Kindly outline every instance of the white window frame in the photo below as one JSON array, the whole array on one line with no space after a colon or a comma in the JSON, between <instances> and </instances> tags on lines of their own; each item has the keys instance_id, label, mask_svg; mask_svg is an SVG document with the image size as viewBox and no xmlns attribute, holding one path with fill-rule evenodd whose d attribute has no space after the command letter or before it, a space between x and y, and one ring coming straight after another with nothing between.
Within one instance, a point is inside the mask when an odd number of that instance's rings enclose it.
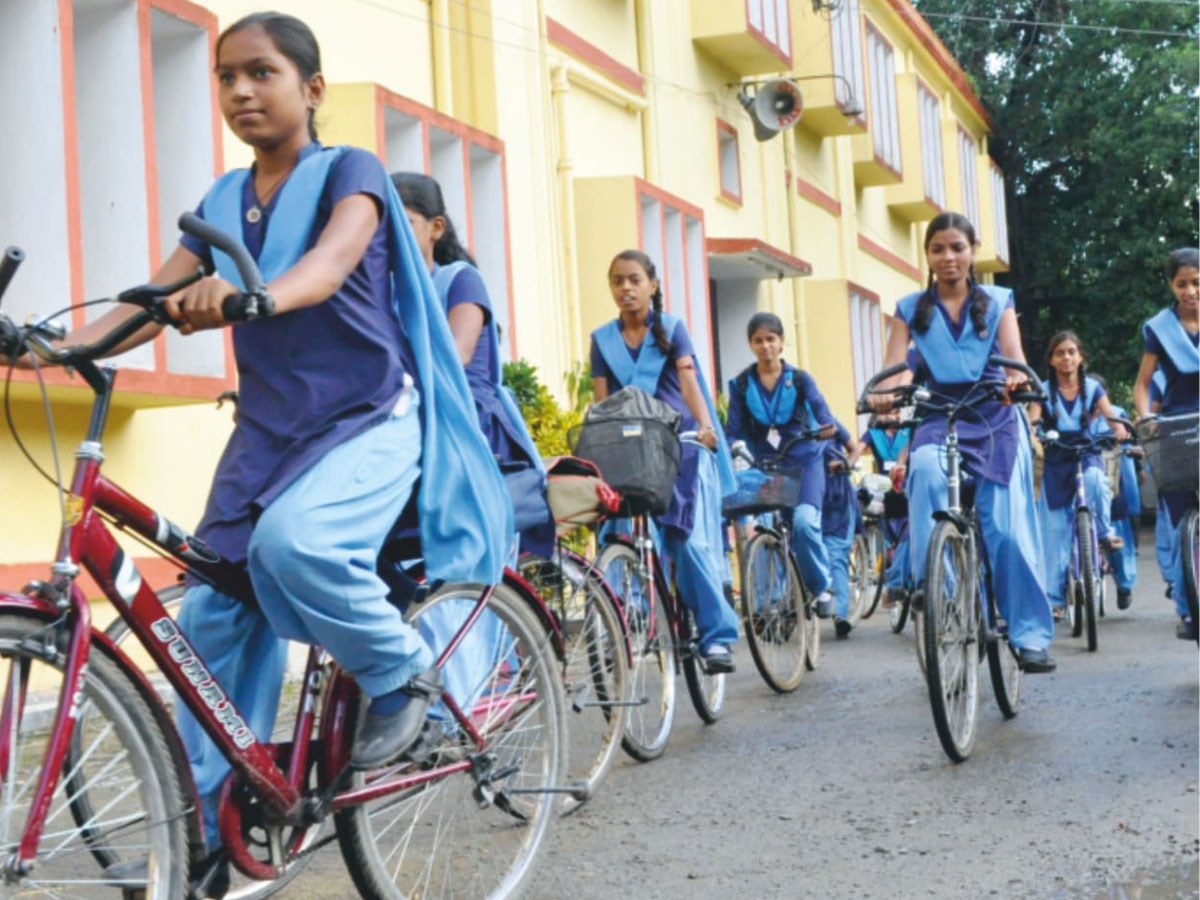
<instances>
[{"instance_id":1,"label":"white window frame","mask_svg":"<svg viewBox=\"0 0 1200 900\"><path fill-rule=\"evenodd\" d=\"M872 134L874 156L889 168L898 173L902 171L898 106L895 70L895 54L892 46L874 26L868 22L866 32L867 57L869 61L869 72L871 96L871 114L870 127Z\"/></svg>"},{"instance_id":2,"label":"white window frame","mask_svg":"<svg viewBox=\"0 0 1200 900\"><path fill-rule=\"evenodd\" d=\"M942 210L946 208L946 196L940 108L940 99L922 83L918 81L917 86L924 189L925 198Z\"/></svg>"},{"instance_id":3,"label":"white window frame","mask_svg":"<svg viewBox=\"0 0 1200 900\"><path fill-rule=\"evenodd\" d=\"M1004 175L993 163L990 167L990 177L992 197L993 217L993 225L995 232L995 245L997 258L1007 263L1010 259L1009 254L1008 227Z\"/></svg>"},{"instance_id":4,"label":"white window frame","mask_svg":"<svg viewBox=\"0 0 1200 900\"><path fill-rule=\"evenodd\" d=\"M834 74L839 77L835 78L835 94L841 109L866 108L865 73L863 53L862 26L859 0L841 0L832 9L830 28ZM848 85L851 96L844 96Z\"/></svg>"},{"instance_id":5,"label":"white window frame","mask_svg":"<svg viewBox=\"0 0 1200 900\"><path fill-rule=\"evenodd\" d=\"M962 212L977 231L981 228L978 192L977 155L977 146L972 136L960 127L958 133L959 164L962 183Z\"/></svg>"},{"instance_id":6,"label":"white window frame","mask_svg":"<svg viewBox=\"0 0 1200 900\"><path fill-rule=\"evenodd\" d=\"M849 312L855 397L861 396L870 378L882 368L883 352L883 323L878 300L866 295L852 286L849 292ZM858 415L859 435L865 433L870 415Z\"/></svg>"},{"instance_id":7,"label":"white window frame","mask_svg":"<svg viewBox=\"0 0 1200 900\"><path fill-rule=\"evenodd\" d=\"M791 60L791 33L790 10L788 0L746 0L746 16L748 26L787 59Z\"/></svg>"},{"instance_id":8,"label":"white window frame","mask_svg":"<svg viewBox=\"0 0 1200 900\"><path fill-rule=\"evenodd\" d=\"M494 138L412 100L383 92L384 147L383 154L388 171L417 171L429 175L439 182L448 214L463 245L470 251L486 286L499 332L502 361L509 361L517 351L515 337L511 332L510 255L507 215L504 144Z\"/></svg>"},{"instance_id":9,"label":"white window frame","mask_svg":"<svg viewBox=\"0 0 1200 900\"><path fill-rule=\"evenodd\" d=\"M717 119L717 146L720 196L740 206L743 201L740 162L739 134L736 128L723 120Z\"/></svg>"}]
</instances>

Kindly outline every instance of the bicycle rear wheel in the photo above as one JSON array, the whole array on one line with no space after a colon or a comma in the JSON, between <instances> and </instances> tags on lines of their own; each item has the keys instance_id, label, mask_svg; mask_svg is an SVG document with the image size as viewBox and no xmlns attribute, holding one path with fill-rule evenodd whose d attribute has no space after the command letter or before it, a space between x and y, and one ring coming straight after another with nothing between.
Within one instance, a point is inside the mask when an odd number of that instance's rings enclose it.
<instances>
[{"instance_id":1,"label":"bicycle rear wheel","mask_svg":"<svg viewBox=\"0 0 1200 900\"><path fill-rule=\"evenodd\" d=\"M764 530L755 535L747 545L742 576L742 611L746 640L756 667L769 688L779 693L787 693L798 688L805 671L804 664L808 630L805 626L804 596L789 564L787 548L776 534Z\"/></svg>"},{"instance_id":2,"label":"bicycle rear wheel","mask_svg":"<svg viewBox=\"0 0 1200 900\"><path fill-rule=\"evenodd\" d=\"M559 617L565 644L563 671L568 727L568 764L566 782L579 788L577 795L566 798L564 813L574 812L594 793L615 761L626 719L626 699L629 667L626 635L612 597L600 575L586 560L564 553L559 564L535 558L522 563L522 573Z\"/></svg>"},{"instance_id":3,"label":"bicycle rear wheel","mask_svg":"<svg viewBox=\"0 0 1200 900\"><path fill-rule=\"evenodd\" d=\"M847 618L852 625L857 625L865 617L864 613L868 606L872 604L876 585L869 541L864 533L854 537L848 563L848 609Z\"/></svg>"},{"instance_id":4,"label":"bicycle rear wheel","mask_svg":"<svg viewBox=\"0 0 1200 900\"><path fill-rule=\"evenodd\" d=\"M626 700L628 705L622 744L628 754L639 761L650 761L662 755L669 737L675 709L674 647L671 624L663 603L636 551L625 543L610 543L599 553L595 565L624 610L631 656Z\"/></svg>"},{"instance_id":5,"label":"bicycle rear wheel","mask_svg":"<svg viewBox=\"0 0 1200 900\"><path fill-rule=\"evenodd\" d=\"M976 737L978 714L979 624L975 583L976 575L970 535L961 533L953 522L941 521L936 524L929 542L923 615L927 669L926 678L935 726L944 751L955 763L969 758Z\"/></svg>"},{"instance_id":6,"label":"bicycle rear wheel","mask_svg":"<svg viewBox=\"0 0 1200 900\"><path fill-rule=\"evenodd\" d=\"M1090 511L1085 509L1081 509L1076 512L1075 527L1079 553L1079 584L1084 624L1086 631L1088 652L1094 652L1098 646L1097 623L1097 599L1099 588L1099 571L1096 563L1097 557L1096 533L1094 528Z\"/></svg>"},{"instance_id":7,"label":"bicycle rear wheel","mask_svg":"<svg viewBox=\"0 0 1200 900\"><path fill-rule=\"evenodd\" d=\"M801 620L805 626L805 650L804 661L807 671L814 671L818 668L820 661L821 637L821 621L816 612L816 599L804 584L795 557L789 554L792 576L795 582L799 586L803 600L803 607L804 614Z\"/></svg>"},{"instance_id":8,"label":"bicycle rear wheel","mask_svg":"<svg viewBox=\"0 0 1200 900\"><path fill-rule=\"evenodd\" d=\"M230 885L224 900L262 900L275 894L295 879L313 857L302 852L315 844L324 829L324 825L319 823L298 832L282 826L269 826L282 829L282 846L297 847L301 854L287 863L282 875L268 880L248 877L230 866ZM275 743L287 743L294 737L295 714L298 708L297 702L288 703L287 699L296 697L300 689L301 670L290 672L285 681L281 702L272 737ZM251 823L245 820L247 846L257 848L257 855L265 862L270 860L272 836L264 825ZM158 591L157 595L166 612L176 618L186 590L184 584L174 584ZM105 628L105 634L118 646L125 643L130 633L129 625L122 618L117 618ZM132 645L126 644L121 648L128 653L135 651ZM173 694L168 694L168 703L173 702Z\"/></svg>"},{"instance_id":9,"label":"bicycle rear wheel","mask_svg":"<svg viewBox=\"0 0 1200 900\"><path fill-rule=\"evenodd\" d=\"M865 602L861 614L861 619L869 619L877 608L886 585L886 540L882 525L876 520L866 525L861 537L865 539L867 567L865 572L864 593Z\"/></svg>"},{"instance_id":10,"label":"bicycle rear wheel","mask_svg":"<svg viewBox=\"0 0 1200 900\"><path fill-rule=\"evenodd\" d=\"M1182 565L1185 597L1191 619L1194 623L1200 621L1198 617L1198 574L1200 570L1200 526L1198 526L1198 512L1195 506L1185 511L1180 528L1180 551L1183 555Z\"/></svg>"},{"instance_id":11,"label":"bicycle rear wheel","mask_svg":"<svg viewBox=\"0 0 1200 900\"><path fill-rule=\"evenodd\" d=\"M82 684L73 738L50 804L33 869L12 888L19 897L76 897L107 888L115 895L121 888L153 900L177 900L187 894L188 812L179 775L160 722L129 674L99 648L93 648ZM65 642L56 641L52 623L29 614L0 613L0 757L4 762L4 775L0 782L0 851L6 859L18 848L40 773L62 684Z\"/></svg>"},{"instance_id":12,"label":"bicycle rear wheel","mask_svg":"<svg viewBox=\"0 0 1200 900\"><path fill-rule=\"evenodd\" d=\"M706 724L714 724L719 718L725 696L726 677L724 673L709 674L705 672L699 652L698 635L692 614L679 599L682 622L682 632L688 636L687 645L681 648L682 666L689 694L696 712Z\"/></svg>"},{"instance_id":13,"label":"bicycle rear wheel","mask_svg":"<svg viewBox=\"0 0 1200 900\"><path fill-rule=\"evenodd\" d=\"M370 900L395 900L418 897L510 897L527 889L546 835L562 806L558 792L565 767L566 737L561 674L545 628L512 587L498 585L474 627L466 633L442 670L447 690L473 722L486 744L479 746L436 704L430 715L434 722L441 720L441 744L430 748L427 756L434 764L470 759L470 768L430 780L401 793L389 793L335 814L335 826L346 866L361 896ZM409 611L411 619L438 653L479 599L478 587L453 585L442 589ZM395 777L395 766L378 772L356 773L353 784L356 788Z\"/></svg>"}]
</instances>

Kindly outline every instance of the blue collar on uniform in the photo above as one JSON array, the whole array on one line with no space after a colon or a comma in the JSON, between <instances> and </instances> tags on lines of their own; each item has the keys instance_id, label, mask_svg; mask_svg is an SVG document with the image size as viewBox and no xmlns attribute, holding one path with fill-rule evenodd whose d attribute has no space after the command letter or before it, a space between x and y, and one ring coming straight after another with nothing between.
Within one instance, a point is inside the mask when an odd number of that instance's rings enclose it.
<instances>
[{"instance_id":1,"label":"blue collar on uniform","mask_svg":"<svg viewBox=\"0 0 1200 900\"><path fill-rule=\"evenodd\" d=\"M1193 375L1200 372L1200 348L1194 343L1182 323L1174 307L1170 307L1161 311L1146 323L1146 328L1154 333L1173 365L1180 374Z\"/></svg>"},{"instance_id":2,"label":"blue collar on uniform","mask_svg":"<svg viewBox=\"0 0 1200 900\"><path fill-rule=\"evenodd\" d=\"M512 503L495 460L480 430L470 390L442 307L394 186L385 177L389 251L392 263L393 305L408 338L421 391L423 477L418 497L419 523L429 579L490 584L500 582L513 533ZM346 148L330 148L304 155L280 191L258 264L266 282L276 278L297 262L307 250L325 180L332 165ZM202 205L207 220L228 233L241 237L241 199L249 169L229 171L213 186ZM214 249L214 262L222 278L242 287L232 260Z\"/></svg>"},{"instance_id":3,"label":"blue collar on uniform","mask_svg":"<svg viewBox=\"0 0 1200 900\"><path fill-rule=\"evenodd\" d=\"M795 371L785 366L782 374L770 396L769 400L754 371L750 372L747 379L745 398L747 409L754 418L763 425L776 427L785 425L791 421L795 412L798 395L795 383Z\"/></svg>"}]
</instances>

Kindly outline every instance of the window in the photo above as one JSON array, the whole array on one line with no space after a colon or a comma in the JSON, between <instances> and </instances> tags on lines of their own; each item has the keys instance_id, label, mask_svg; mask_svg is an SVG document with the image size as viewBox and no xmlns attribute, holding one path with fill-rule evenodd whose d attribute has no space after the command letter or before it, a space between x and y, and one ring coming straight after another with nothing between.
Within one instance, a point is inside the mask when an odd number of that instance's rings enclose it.
<instances>
[{"instance_id":1,"label":"window","mask_svg":"<svg viewBox=\"0 0 1200 900\"><path fill-rule=\"evenodd\" d=\"M978 231L981 227L979 216L978 185L976 163L977 152L974 140L968 133L961 129L958 134L959 164L962 183L962 212Z\"/></svg>"},{"instance_id":2,"label":"window","mask_svg":"<svg viewBox=\"0 0 1200 900\"><path fill-rule=\"evenodd\" d=\"M861 289L851 286L849 300L855 396L860 396L870 378L881 368L883 357L883 345L882 326L878 298ZM859 435L865 433L870 416L861 414L858 418Z\"/></svg>"},{"instance_id":3,"label":"window","mask_svg":"<svg viewBox=\"0 0 1200 900\"><path fill-rule=\"evenodd\" d=\"M939 208L946 209L944 168L941 135L940 112L940 103L937 97L922 84L918 82L918 104L924 189L925 197Z\"/></svg>"},{"instance_id":4,"label":"window","mask_svg":"<svg viewBox=\"0 0 1200 900\"><path fill-rule=\"evenodd\" d=\"M656 264L664 297L664 310L683 319L691 336L698 360L710 387L714 386L715 371L713 364L711 311L709 302L703 215L700 210L648 185L642 184L640 203L641 217L642 249Z\"/></svg>"},{"instance_id":5,"label":"window","mask_svg":"<svg viewBox=\"0 0 1200 900\"><path fill-rule=\"evenodd\" d=\"M861 107L865 99L864 70L859 4L859 0L843 0L832 7L831 30L834 74L841 77L835 79L839 104L843 109Z\"/></svg>"},{"instance_id":6,"label":"window","mask_svg":"<svg viewBox=\"0 0 1200 900\"><path fill-rule=\"evenodd\" d=\"M722 120L717 120L717 137L720 196L739 205L742 201L738 132L732 125Z\"/></svg>"},{"instance_id":7,"label":"window","mask_svg":"<svg viewBox=\"0 0 1200 900\"><path fill-rule=\"evenodd\" d=\"M1004 177L1000 170L993 164L991 168L991 185L996 254L997 258L1005 262L1009 262L1008 228Z\"/></svg>"},{"instance_id":8,"label":"window","mask_svg":"<svg viewBox=\"0 0 1200 900\"><path fill-rule=\"evenodd\" d=\"M178 214L197 205L218 169L218 128L210 53L217 17L187 3L117 0L10 0L0 5L0 78L21 88L0 96L0 117L20 139L0 142L0 229L28 255L8 311L19 318L35 312L45 313L143 281L178 242ZM140 370L138 385L158 393L212 393L212 383L163 382L159 375L209 376L224 381L228 372L224 338L218 331L181 338L169 330L165 337L121 356L120 366ZM106 312L102 305L74 313L75 327ZM62 30L60 17L71 26Z\"/></svg>"},{"instance_id":9,"label":"window","mask_svg":"<svg viewBox=\"0 0 1200 900\"><path fill-rule=\"evenodd\" d=\"M871 107L871 126L875 157L896 172L901 172L901 161L899 123L896 89L894 52L890 44L869 24L867 30L867 53L870 71Z\"/></svg>"},{"instance_id":10,"label":"window","mask_svg":"<svg viewBox=\"0 0 1200 900\"><path fill-rule=\"evenodd\" d=\"M419 171L434 177L441 187L448 214L464 246L473 254L492 301L494 318L499 329L502 359L511 359L516 353L511 294L503 146L500 141L413 101L380 90L383 100L383 154L389 171Z\"/></svg>"},{"instance_id":11,"label":"window","mask_svg":"<svg viewBox=\"0 0 1200 900\"><path fill-rule=\"evenodd\" d=\"M747 21L752 30L757 33L769 44L778 50L785 59L791 59L791 27L788 0L747 0Z\"/></svg>"}]
</instances>

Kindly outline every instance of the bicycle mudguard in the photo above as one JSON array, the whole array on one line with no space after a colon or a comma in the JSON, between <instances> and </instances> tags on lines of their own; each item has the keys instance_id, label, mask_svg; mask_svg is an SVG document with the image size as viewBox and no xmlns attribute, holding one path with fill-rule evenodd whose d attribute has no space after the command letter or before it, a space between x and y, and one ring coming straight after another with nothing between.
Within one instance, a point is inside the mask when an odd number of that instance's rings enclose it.
<instances>
[{"instance_id":1,"label":"bicycle mudguard","mask_svg":"<svg viewBox=\"0 0 1200 900\"><path fill-rule=\"evenodd\" d=\"M103 631L93 628L90 640L91 652L100 652L111 658L129 678L152 712L165 739L185 797L193 798L189 820L189 837L190 851L201 855L204 847L199 805L190 762L177 731L174 720L146 675ZM0 613L12 612L44 619L48 622L61 618L61 613L48 601L28 594L0 591Z\"/></svg>"},{"instance_id":2,"label":"bicycle mudguard","mask_svg":"<svg viewBox=\"0 0 1200 900\"><path fill-rule=\"evenodd\" d=\"M952 513L946 510L938 510L933 513L933 518L937 521L948 521L952 523L961 534L966 534L970 529L971 525L967 516L961 513Z\"/></svg>"},{"instance_id":3,"label":"bicycle mudguard","mask_svg":"<svg viewBox=\"0 0 1200 900\"><path fill-rule=\"evenodd\" d=\"M535 588L518 573L506 566L502 582L521 596L530 610L546 630L551 639L551 643L558 661L564 663L566 651L565 643L559 623Z\"/></svg>"}]
</instances>

